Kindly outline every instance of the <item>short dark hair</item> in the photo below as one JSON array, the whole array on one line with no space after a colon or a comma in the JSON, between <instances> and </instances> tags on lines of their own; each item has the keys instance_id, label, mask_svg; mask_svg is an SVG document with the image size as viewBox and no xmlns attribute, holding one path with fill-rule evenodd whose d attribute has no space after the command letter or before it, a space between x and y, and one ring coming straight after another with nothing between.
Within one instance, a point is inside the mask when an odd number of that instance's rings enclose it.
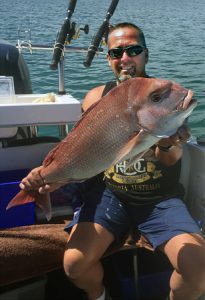
<instances>
[{"instance_id":1,"label":"short dark hair","mask_svg":"<svg viewBox=\"0 0 205 300\"><path fill-rule=\"evenodd\" d=\"M114 25L110 25L109 28L107 39L107 43L108 42L109 36L113 31L118 29L121 28L132 28L136 30L138 37L142 46L144 46L146 49L146 43L144 34L141 28L134 24L129 22L120 22L122 23L118 23Z\"/></svg>"}]
</instances>

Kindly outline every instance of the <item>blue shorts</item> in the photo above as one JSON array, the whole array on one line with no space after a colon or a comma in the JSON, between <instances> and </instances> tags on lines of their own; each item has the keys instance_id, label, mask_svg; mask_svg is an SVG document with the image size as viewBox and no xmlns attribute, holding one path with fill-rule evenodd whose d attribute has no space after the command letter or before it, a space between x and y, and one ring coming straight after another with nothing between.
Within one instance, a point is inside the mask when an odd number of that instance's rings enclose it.
<instances>
[{"instance_id":1,"label":"blue shorts","mask_svg":"<svg viewBox=\"0 0 205 300\"><path fill-rule=\"evenodd\" d=\"M141 234L150 242L154 249L173 237L182 233L196 233L200 234L200 228L190 215L186 206L181 199L175 198L170 199L157 203L158 204L140 205L126 204L122 202L109 190L105 189L102 197L98 197L85 201L81 208L75 212L73 221L64 229L67 230L76 223L83 222L89 222L98 223L112 233L116 242L120 242L131 228L138 229Z\"/></svg>"}]
</instances>

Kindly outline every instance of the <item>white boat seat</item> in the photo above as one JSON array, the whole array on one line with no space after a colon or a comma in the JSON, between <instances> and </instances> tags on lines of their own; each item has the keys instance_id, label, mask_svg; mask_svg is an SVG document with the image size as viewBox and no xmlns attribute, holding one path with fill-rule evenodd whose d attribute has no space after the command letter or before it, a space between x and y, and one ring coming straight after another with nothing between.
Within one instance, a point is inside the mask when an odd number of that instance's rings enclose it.
<instances>
[{"instance_id":1,"label":"white boat seat","mask_svg":"<svg viewBox=\"0 0 205 300\"><path fill-rule=\"evenodd\" d=\"M0 140L2 139L15 137L17 134L18 128L16 127L10 127L6 128L0 128Z\"/></svg>"}]
</instances>

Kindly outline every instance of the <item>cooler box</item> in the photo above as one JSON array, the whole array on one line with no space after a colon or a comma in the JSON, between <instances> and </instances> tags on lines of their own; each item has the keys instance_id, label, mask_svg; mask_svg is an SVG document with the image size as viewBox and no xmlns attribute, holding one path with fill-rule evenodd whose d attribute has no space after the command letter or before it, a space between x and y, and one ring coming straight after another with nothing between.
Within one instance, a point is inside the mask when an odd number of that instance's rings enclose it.
<instances>
[{"instance_id":1,"label":"cooler box","mask_svg":"<svg viewBox=\"0 0 205 300\"><path fill-rule=\"evenodd\" d=\"M29 171L28 169L24 169L20 170L13 170L0 172L0 229L34 224L35 217L34 212L35 203L29 203L22 205L10 208L9 210L6 210L7 205L12 198L20 191L19 186L21 179L27 175Z\"/></svg>"}]
</instances>

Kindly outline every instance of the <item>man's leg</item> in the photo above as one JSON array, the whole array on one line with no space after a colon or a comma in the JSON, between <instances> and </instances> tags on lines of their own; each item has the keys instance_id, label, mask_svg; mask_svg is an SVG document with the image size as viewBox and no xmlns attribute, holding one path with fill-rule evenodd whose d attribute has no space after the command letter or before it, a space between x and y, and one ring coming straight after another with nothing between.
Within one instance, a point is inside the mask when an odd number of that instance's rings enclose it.
<instances>
[{"instance_id":1,"label":"man's leg","mask_svg":"<svg viewBox=\"0 0 205 300\"><path fill-rule=\"evenodd\" d=\"M197 234L186 234L188 233L178 235L172 238L162 247L160 247L165 253L168 257L175 270L172 275L170 281L170 300L193 300L198 298L205 290L205 241L203 237Z\"/></svg>"},{"instance_id":2,"label":"man's leg","mask_svg":"<svg viewBox=\"0 0 205 300\"><path fill-rule=\"evenodd\" d=\"M103 293L104 287L102 282L103 278L103 268L100 262L100 260L107 249L114 239L113 235L107 230L101 226L101 225L89 222L83 222L74 226L69 237L69 238L64 256L64 269L66 274L71 281L78 287L84 290L87 294L89 299L93 300L99 297Z\"/></svg>"}]
</instances>

